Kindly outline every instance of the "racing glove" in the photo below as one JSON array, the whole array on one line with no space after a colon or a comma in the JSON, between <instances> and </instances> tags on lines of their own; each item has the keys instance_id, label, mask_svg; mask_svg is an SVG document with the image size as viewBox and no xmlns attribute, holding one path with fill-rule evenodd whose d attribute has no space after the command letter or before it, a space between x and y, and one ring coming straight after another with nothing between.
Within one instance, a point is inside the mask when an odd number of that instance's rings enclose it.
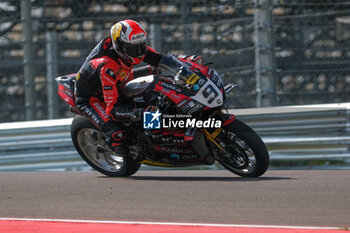
<instances>
[{"instance_id":1,"label":"racing glove","mask_svg":"<svg viewBox=\"0 0 350 233\"><path fill-rule=\"evenodd\" d=\"M177 57L185 60L191 61L198 64L202 65L203 63L203 58L201 56L197 55L190 55L192 56L184 55L180 55Z\"/></svg>"}]
</instances>

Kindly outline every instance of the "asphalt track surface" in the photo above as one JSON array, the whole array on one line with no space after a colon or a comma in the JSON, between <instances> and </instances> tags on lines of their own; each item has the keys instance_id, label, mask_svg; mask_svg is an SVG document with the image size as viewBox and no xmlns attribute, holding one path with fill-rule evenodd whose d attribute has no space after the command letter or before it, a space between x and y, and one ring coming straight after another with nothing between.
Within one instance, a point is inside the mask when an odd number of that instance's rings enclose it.
<instances>
[{"instance_id":1,"label":"asphalt track surface","mask_svg":"<svg viewBox=\"0 0 350 233\"><path fill-rule=\"evenodd\" d=\"M78 219L91 220L136 221L197 223L230 224L249 224L301 226L331 226L345 228L350 225L350 170L277 170L267 171L261 178L242 178L224 170L207 170L183 171L166 170L162 171L140 171L130 178L109 178L96 172L29 172L25 173L9 172L0 172L0 218Z\"/></svg>"}]
</instances>

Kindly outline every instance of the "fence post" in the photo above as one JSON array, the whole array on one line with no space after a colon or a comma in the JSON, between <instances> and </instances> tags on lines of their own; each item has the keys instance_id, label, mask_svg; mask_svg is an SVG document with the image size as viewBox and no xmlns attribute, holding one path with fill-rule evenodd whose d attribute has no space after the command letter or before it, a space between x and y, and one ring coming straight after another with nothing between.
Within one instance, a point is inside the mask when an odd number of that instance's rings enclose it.
<instances>
[{"instance_id":1,"label":"fence post","mask_svg":"<svg viewBox=\"0 0 350 233\"><path fill-rule=\"evenodd\" d=\"M256 80L256 93L257 91L256 103L257 107L261 107L272 106L276 104L276 79L275 75L276 67L274 39L273 33L274 33L273 27L274 23L272 10L273 6L272 0L255 0L254 26L255 38L255 58Z\"/></svg>"},{"instance_id":2,"label":"fence post","mask_svg":"<svg viewBox=\"0 0 350 233\"><path fill-rule=\"evenodd\" d=\"M33 34L32 29L31 6L31 0L21 0L21 9L22 31L22 38L24 55L23 58L24 75L25 83L25 100L26 116L26 120L36 120L36 110L35 81L33 71L33 45L32 40Z\"/></svg>"},{"instance_id":3,"label":"fence post","mask_svg":"<svg viewBox=\"0 0 350 233\"><path fill-rule=\"evenodd\" d=\"M186 0L182 0L181 3L181 23L183 26L183 45L182 43L183 50L185 55L190 55L192 46L191 43L191 30L190 19L191 5L191 1Z\"/></svg>"},{"instance_id":4,"label":"fence post","mask_svg":"<svg viewBox=\"0 0 350 233\"><path fill-rule=\"evenodd\" d=\"M57 118L57 108L58 104L57 91L57 86L56 82L54 78L56 78L58 74L57 49L57 33L53 31L47 31L46 34L46 53L47 75L47 97L48 109L49 119L53 119Z\"/></svg>"},{"instance_id":5,"label":"fence post","mask_svg":"<svg viewBox=\"0 0 350 233\"><path fill-rule=\"evenodd\" d=\"M161 26L158 24L151 24L150 27L150 32L151 36L150 41L151 39L151 47L157 51L159 51L160 53L162 45L161 44L162 40L161 35Z\"/></svg>"}]
</instances>

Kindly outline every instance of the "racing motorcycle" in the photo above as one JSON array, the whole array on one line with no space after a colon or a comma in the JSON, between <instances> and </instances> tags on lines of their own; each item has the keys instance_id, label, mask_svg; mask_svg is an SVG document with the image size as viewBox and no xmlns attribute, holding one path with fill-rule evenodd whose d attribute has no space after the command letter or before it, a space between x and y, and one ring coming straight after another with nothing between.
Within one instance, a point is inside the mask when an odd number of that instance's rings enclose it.
<instances>
[{"instance_id":1,"label":"racing motorcycle","mask_svg":"<svg viewBox=\"0 0 350 233\"><path fill-rule=\"evenodd\" d=\"M133 79L124 85L121 89L122 95L131 100L131 104L136 108L145 108L150 105L157 106L157 111L143 113L143 122L125 123L128 130L127 145L129 149L129 155L122 157L117 155L108 146L100 129L79 111L75 105L74 92L75 74L57 77L59 96L70 105L70 110L77 114L73 119L71 126L71 138L78 153L90 166L105 175L115 177L130 176L137 172L142 164L154 166L169 167L181 167L201 165L208 165L207 155L228 170L240 176L247 177L258 177L265 173L269 165L269 153L264 143L254 130L238 119L232 114L225 113L225 107L227 100L227 94L236 86L231 83L226 84L214 68L178 58L172 55L166 55L161 60L159 65L160 73L156 75L150 75Z\"/></svg>"}]
</instances>

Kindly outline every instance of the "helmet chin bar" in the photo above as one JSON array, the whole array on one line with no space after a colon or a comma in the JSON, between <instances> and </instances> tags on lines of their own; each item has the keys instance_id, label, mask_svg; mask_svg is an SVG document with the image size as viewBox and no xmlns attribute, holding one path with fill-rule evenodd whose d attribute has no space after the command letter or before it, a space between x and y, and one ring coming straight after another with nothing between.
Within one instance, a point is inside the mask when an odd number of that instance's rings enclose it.
<instances>
[{"instance_id":1,"label":"helmet chin bar","mask_svg":"<svg viewBox=\"0 0 350 233\"><path fill-rule=\"evenodd\" d=\"M141 58L136 58L130 57L124 54L120 53L117 54L119 55L121 60L122 60L124 64L128 66L140 64L144 58L146 56L144 56Z\"/></svg>"},{"instance_id":2,"label":"helmet chin bar","mask_svg":"<svg viewBox=\"0 0 350 233\"><path fill-rule=\"evenodd\" d=\"M131 61L123 59L123 58L119 56L118 60L119 62L120 63L124 66L129 67L133 65L133 63Z\"/></svg>"},{"instance_id":3,"label":"helmet chin bar","mask_svg":"<svg viewBox=\"0 0 350 233\"><path fill-rule=\"evenodd\" d=\"M134 64L133 62L118 49L117 48L113 42L113 47L115 51L119 57L119 59L118 59L120 63L121 63L125 66L129 67Z\"/></svg>"},{"instance_id":4,"label":"helmet chin bar","mask_svg":"<svg viewBox=\"0 0 350 233\"><path fill-rule=\"evenodd\" d=\"M144 56L141 58L134 58L129 56L125 54L118 48L114 42L112 42L113 47L116 52L117 53L119 57L119 61L124 65L129 67L133 65L136 65L141 63L145 56Z\"/></svg>"}]
</instances>

